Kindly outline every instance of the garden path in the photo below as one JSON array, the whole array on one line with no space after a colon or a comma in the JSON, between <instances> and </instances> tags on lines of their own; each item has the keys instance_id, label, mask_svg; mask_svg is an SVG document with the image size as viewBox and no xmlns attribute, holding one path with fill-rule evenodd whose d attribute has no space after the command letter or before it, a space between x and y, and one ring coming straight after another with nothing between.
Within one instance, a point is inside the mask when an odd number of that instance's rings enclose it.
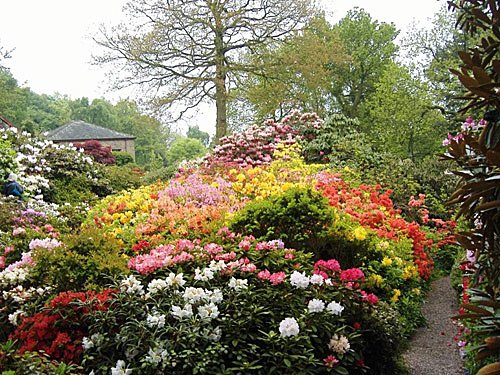
<instances>
[{"instance_id":1,"label":"garden path","mask_svg":"<svg viewBox=\"0 0 500 375\"><path fill-rule=\"evenodd\" d=\"M453 339L457 332L457 327L451 317L458 313L458 304L456 298L456 293L451 286L450 277L445 277L433 282L431 288L428 298L422 309L423 314L427 322L427 326L419 328L409 344L409 349L404 355L405 362L409 369L411 375L455 375L464 374L461 359L458 352L458 348L456 343Z\"/></svg>"}]
</instances>

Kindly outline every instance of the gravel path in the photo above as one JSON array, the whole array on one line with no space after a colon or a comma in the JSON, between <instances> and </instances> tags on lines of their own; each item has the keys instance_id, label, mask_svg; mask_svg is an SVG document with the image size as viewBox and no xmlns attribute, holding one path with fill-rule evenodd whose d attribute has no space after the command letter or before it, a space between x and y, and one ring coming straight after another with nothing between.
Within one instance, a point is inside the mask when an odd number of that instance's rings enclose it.
<instances>
[{"instance_id":1,"label":"gravel path","mask_svg":"<svg viewBox=\"0 0 500 375\"><path fill-rule=\"evenodd\" d=\"M409 344L409 349L404 355L405 362L409 369L410 375L455 375L464 374L457 346L453 339L457 331L457 329L451 318L458 313L458 305L456 301L456 292L451 288L449 276L432 282L432 288L428 296L427 302L423 306L422 311L427 321L427 327L419 328Z\"/></svg>"}]
</instances>

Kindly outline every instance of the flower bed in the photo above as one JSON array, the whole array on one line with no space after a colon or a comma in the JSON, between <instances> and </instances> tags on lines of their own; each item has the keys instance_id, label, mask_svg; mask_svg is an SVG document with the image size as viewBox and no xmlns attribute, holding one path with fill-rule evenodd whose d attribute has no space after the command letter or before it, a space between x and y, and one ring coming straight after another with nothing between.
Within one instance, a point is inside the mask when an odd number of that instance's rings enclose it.
<instances>
[{"instance_id":1,"label":"flower bed","mask_svg":"<svg viewBox=\"0 0 500 375\"><path fill-rule=\"evenodd\" d=\"M395 372L401 341L421 322L419 309L432 267L428 253L433 243L421 224L406 221L393 206L389 191L350 180L341 173L303 162L297 142L289 146L273 142L271 157L241 169L209 165L181 172L169 182L147 186L103 199L90 212L77 234L62 229L65 223L19 215L14 231L2 234L0 283L6 308L0 311L2 330L17 341L18 354L42 350L54 360L70 362L96 374L121 373L199 373L216 374L227 373L286 374L301 369L301 373L382 374ZM229 230L241 223L238 232Z\"/></svg>"}]
</instances>

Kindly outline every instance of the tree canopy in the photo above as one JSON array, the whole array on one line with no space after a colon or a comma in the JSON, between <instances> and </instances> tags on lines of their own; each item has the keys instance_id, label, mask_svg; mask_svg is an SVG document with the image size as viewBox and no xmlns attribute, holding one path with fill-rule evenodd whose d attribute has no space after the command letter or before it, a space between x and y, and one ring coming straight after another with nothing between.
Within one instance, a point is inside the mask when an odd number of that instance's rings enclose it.
<instances>
[{"instance_id":1,"label":"tree canopy","mask_svg":"<svg viewBox=\"0 0 500 375\"><path fill-rule=\"evenodd\" d=\"M215 140L227 133L227 101L230 92L243 75L263 73L261 67L245 61L242 56L253 53L260 47L275 43L302 26L313 13L310 0L175 0L171 1L141 0L129 2L125 8L130 22L110 29L102 28L95 40L104 49L103 53L94 59L101 64L111 63L114 67L116 87L138 85L153 99L156 105L171 109L177 105L181 115L206 100L215 101L217 110Z\"/></svg>"}]
</instances>

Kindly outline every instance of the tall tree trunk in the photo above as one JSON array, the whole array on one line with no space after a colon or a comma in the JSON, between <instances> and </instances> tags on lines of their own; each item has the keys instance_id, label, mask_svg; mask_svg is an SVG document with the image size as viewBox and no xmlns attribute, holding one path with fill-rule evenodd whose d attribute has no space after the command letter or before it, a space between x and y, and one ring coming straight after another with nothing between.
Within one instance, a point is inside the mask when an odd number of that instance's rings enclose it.
<instances>
[{"instance_id":1,"label":"tall tree trunk","mask_svg":"<svg viewBox=\"0 0 500 375\"><path fill-rule=\"evenodd\" d=\"M220 139L226 135L227 131L227 102L226 79L227 74L225 65L224 36L223 25L220 16L220 9L214 8L213 12L215 20L216 30L214 43L215 47L215 57L216 75L215 79L216 95L216 131L214 143L218 144Z\"/></svg>"},{"instance_id":2,"label":"tall tree trunk","mask_svg":"<svg viewBox=\"0 0 500 375\"><path fill-rule=\"evenodd\" d=\"M215 144L219 144L219 139L225 136L227 132L227 95L225 83L226 77L223 66L219 67L217 64L216 71L216 76L215 80L216 90L216 125Z\"/></svg>"}]
</instances>

